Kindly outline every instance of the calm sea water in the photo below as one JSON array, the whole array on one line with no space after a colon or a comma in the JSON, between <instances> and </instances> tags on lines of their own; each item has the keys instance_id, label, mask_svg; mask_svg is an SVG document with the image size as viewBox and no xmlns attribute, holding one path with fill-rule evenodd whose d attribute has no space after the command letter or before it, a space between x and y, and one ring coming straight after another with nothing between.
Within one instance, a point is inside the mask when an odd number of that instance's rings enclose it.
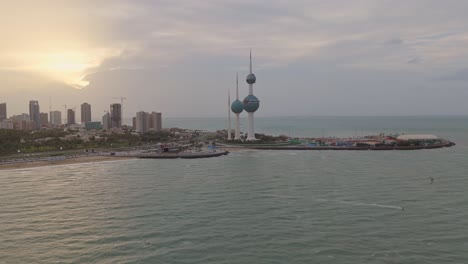
<instances>
[{"instance_id":1,"label":"calm sea water","mask_svg":"<svg viewBox=\"0 0 468 264\"><path fill-rule=\"evenodd\" d=\"M0 263L409 263L468 263L468 118L390 118L259 118L257 124L258 131L299 135L349 135L376 132L434 133L457 142L457 147L436 150L406 151L280 151L242 151L220 158L193 160L131 160L0 171ZM224 127L223 119L174 119L165 121L176 126L215 129ZM436 180L431 185L428 177Z\"/></svg>"}]
</instances>

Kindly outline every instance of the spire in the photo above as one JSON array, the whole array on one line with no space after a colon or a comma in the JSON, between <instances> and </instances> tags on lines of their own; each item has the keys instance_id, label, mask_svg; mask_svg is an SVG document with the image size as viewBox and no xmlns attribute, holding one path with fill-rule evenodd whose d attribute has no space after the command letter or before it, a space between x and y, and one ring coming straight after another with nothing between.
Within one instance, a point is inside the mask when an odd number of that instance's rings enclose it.
<instances>
[{"instance_id":1,"label":"spire","mask_svg":"<svg viewBox=\"0 0 468 264\"><path fill-rule=\"evenodd\" d=\"M236 100L239 100L239 94L238 79L238 72L236 75Z\"/></svg>"},{"instance_id":2,"label":"spire","mask_svg":"<svg viewBox=\"0 0 468 264\"><path fill-rule=\"evenodd\" d=\"M230 100L230 89L228 89L228 104L227 108L228 112L228 125L227 136L227 140L231 140L232 139L231 136L231 117Z\"/></svg>"},{"instance_id":3,"label":"spire","mask_svg":"<svg viewBox=\"0 0 468 264\"><path fill-rule=\"evenodd\" d=\"M250 73L252 73L252 57L251 48L250 51Z\"/></svg>"}]
</instances>

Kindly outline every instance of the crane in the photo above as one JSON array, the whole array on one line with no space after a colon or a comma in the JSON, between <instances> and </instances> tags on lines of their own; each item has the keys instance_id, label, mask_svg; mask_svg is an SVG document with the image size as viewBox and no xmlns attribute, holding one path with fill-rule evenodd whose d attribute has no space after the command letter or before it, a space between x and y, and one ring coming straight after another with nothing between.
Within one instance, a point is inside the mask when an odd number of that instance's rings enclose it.
<instances>
[{"instance_id":1,"label":"crane","mask_svg":"<svg viewBox=\"0 0 468 264\"><path fill-rule=\"evenodd\" d=\"M124 97L113 97L113 99L120 99L121 101L122 106L124 101L125 100L128 98Z\"/></svg>"}]
</instances>

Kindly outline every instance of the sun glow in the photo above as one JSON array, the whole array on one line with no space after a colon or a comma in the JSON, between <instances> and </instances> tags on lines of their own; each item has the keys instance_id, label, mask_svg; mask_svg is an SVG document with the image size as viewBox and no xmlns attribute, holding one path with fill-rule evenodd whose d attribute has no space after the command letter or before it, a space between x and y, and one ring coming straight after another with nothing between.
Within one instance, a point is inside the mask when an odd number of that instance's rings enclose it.
<instances>
[{"instance_id":1,"label":"sun glow","mask_svg":"<svg viewBox=\"0 0 468 264\"><path fill-rule=\"evenodd\" d=\"M84 80L86 70L95 67L99 66L99 60L80 52L62 52L60 53L41 54L38 59L39 59L38 63L34 66L35 70L39 71L58 81L62 81L76 88L83 88L90 83Z\"/></svg>"}]
</instances>

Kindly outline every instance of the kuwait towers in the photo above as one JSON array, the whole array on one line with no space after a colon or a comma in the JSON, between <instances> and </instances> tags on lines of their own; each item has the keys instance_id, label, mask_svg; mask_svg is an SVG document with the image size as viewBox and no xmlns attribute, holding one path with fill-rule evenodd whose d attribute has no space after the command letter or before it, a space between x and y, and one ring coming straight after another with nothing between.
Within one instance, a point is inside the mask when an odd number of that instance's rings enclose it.
<instances>
[{"instance_id":1,"label":"kuwait towers","mask_svg":"<svg viewBox=\"0 0 468 264\"><path fill-rule=\"evenodd\" d=\"M250 65L249 69L250 69L249 73L246 78L246 81L249 85L249 95L243 99L243 108L248 114L248 126L247 139L248 141L252 140L256 140L255 136L254 127L254 112L258 110L260 101L259 102L258 98L253 95L253 85L256 81L256 78L252 71L252 56L250 51Z\"/></svg>"},{"instance_id":2,"label":"kuwait towers","mask_svg":"<svg viewBox=\"0 0 468 264\"><path fill-rule=\"evenodd\" d=\"M246 81L249 85L249 95L241 102L239 99L238 75L236 81L236 100L232 102L231 107L232 112L234 112L236 116L235 119L235 140L240 140L240 114L245 110L248 114L248 125L247 140L250 141L256 140L255 136L254 127L254 112L258 110L260 101L253 94L253 85L256 81L256 77L252 72L252 57L250 51L250 70L248 76L246 77ZM229 115L229 121L228 132L230 129L230 112ZM229 132L228 133L228 140L231 140Z\"/></svg>"}]
</instances>

